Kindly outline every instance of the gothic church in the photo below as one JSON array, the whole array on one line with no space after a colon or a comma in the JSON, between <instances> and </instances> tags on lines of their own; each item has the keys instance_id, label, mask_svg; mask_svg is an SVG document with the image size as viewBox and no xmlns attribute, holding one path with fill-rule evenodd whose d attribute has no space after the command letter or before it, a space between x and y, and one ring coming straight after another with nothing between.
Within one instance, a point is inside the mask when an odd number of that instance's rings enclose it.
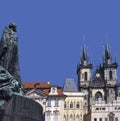
<instances>
[{"instance_id":1,"label":"gothic church","mask_svg":"<svg viewBox=\"0 0 120 121\"><path fill-rule=\"evenodd\" d=\"M118 88L119 86L117 78L117 70L118 64L115 60L115 62L112 61L112 55L109 49L109 47L107 43L105 49L104 53L103 62L104 63L100 64L99 68L97 68L94 75L92 75L92 63L89 63L88 58L88 57L85 46L84 48L83 46L83 51L81 56L80 59L80 64L77 65L78 84L78 89L80 92L84 92L86 94L85 99L86 110L89 110L92 103L93 105L95 101L99 99L104 100L107 102L111 102L117 98L118 94Z\"/></svg>"}]
</instances>

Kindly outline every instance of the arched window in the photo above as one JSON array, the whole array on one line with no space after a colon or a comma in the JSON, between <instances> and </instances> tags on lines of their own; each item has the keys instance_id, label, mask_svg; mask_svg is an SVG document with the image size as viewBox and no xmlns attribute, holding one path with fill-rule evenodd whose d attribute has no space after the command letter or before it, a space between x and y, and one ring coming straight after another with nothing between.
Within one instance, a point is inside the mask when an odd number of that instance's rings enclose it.
<instances>
[{"instance_id":1,"label":"arched window","mask_svg":"<svg viewBox=\"0 0 120 121\"><path fill-rule=\"evenodd\" d=\"M96 92L95 96L95 100L99 100L97 99L102 98L102 93L98 91L99 92Z\"/></svg>"},{"instance_id":2,"label":"arched window","mask_svg":"<svg viewBox=\"0 0 120 121\"><path fill-rule=\"evenodd\" d=\"M112 71L109 71L109 79L112 79L113 78Z\"/></svg>"},{"instance_id":3,"label":"arched window","mask_svg":"<svg viewBox=\"0 0 120 121\"><path fill-rule=\"evenodd\" d=\"M88 75L86 71L85 73L85 81L87 81L87 75Z\"/></svg>"},{"instance_id":4,"label":"arched window","mask_svg":"<svg viewBox=\"0 0 120 121\"><path fill-rule=\"evenodd\" d=\"M80 108L80 106L79 102L77 102L76 107L76 108Z\"/></svg>"},{"instance_id":5,"label":"arched window","mask_svg":"<svg viewBox=\"0 0 120 121\"><path fill-rule=\"evenodd\" d=\"M74 121L79 121L79 115L77 113L76 120Z\"/></svg>"},{"instance_id":6,"label":"arched window","mask_svg":"<svg viewBox=\"0 0 120 121\"><path fill-rule=\"evenodd\" d=\"M70 108L73 108L73 103L71 102L70 104Z\"/></svg>"}]
</instances>

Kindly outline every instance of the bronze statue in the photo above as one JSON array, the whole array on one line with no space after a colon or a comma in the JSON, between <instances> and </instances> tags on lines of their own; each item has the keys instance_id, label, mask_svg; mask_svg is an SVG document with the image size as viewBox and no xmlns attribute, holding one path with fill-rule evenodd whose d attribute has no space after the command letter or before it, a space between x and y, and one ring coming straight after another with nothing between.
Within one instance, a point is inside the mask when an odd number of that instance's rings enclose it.
<instances>
[{"instance_id":1,"label":"bronze statue","mask_svg":"<svg viewBox=\"0 0 120 121\"><path fill-rule=\"evenodd\" d=\"M16 32L16 27L15 23L11 23L8 27L6 27L3 33L0 43L0 121L44 121L44 117L42 113L42 106L33 100L29 98L25 95L25 91L22 84L20 77L20 73L18 59L18 38L15 34L14 32Z\"/></svg>"},{"instance_id":2,"label":"bronze statue","mask_svg":"<svg viewBox=\"0 0 120 121\"><path fill-rule=\"evenodd\" d=\"M20 75L19 65L18 60L18 38L15 34L14 32L16 32L16 25L15 23L11 23L8 27L6 27L3 33L0 43L0 94L1 92L0 99L6 100L5 101L9 99L12 95L12 94L17 93L19 93L21 95L25 95L23 86L21 82Z\"/></svg>"},{"instance_id":3,"label":"bronze statue","mask_svg":"<svg viewBox=\"0 0 120 121\"><path fill-rule=\"evenodd\" d=\"M15 23L11 23L8 27L6 27L3 33L2 38L0 44L0 65L6 69L13 77L14 78L18 81L21 82L20 75L19 65L18 60L18 38L15 34L14 32L16 32L16 25Z\"/></svg>"}]
</instances>

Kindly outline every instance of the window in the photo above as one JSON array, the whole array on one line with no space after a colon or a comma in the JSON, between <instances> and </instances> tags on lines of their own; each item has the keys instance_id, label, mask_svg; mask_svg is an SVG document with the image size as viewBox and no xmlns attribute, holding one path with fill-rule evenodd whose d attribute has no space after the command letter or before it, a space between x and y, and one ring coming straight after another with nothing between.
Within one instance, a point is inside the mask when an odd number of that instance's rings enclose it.
<instances>
[{"instance_id":1,"label":"window","mask_svg":"<svg viewBox=\"0 0 120 121\"><path fill-rule=\"evenodd\" d=\"M95 100L99 100L97 99L102 98L102 93L98 91L99 92L96 92L95 96Z\"/></svg>"},{"instance_id":2,"label":"window","mask_svg":"<svg viewBox=\"0 0 120 121\"><path fill-rule=\"evenodd\" d=\"M48 105L46 106L51 107L51 101L52 100L48 99Z\"/></svg>"},{"instance_id":3,"label":"window","mask_svg":"<svg viewBox=\"0 0 120 121\"><path fill-rule=\"evenodd\" d=\"M68 121L73 121L73 118L71 113L70 118L70 120Z\"/></svg>"},{"instance_id":4,"label":"window","mask_svg":"<svg viewBox=\"0 0 120 121\"><path fill-rule=\"evenodd\" d=\"M71 102L70 104L70 108L73 108L73 103Z\"/></svg>"},{"instance_id":5,"label":"window","mask_svg":"<svg viewBox=\"0 0 120 121\"><path fill-rule=\"evenodd\" d=\"M87 72L85 72L85 81L87 81Z\"/></svg>"},{"instance_id":6,"label":"window","mask_svg":"<svg viewBox=\"0 0 120 121\"><path fill-rule=\"evenodd\" d=\"M66 108L66 102L64 102L64 108Z\"/></svg>"},{"instance_id":7,"label":"window","mask_svg":"<svg viewBox=\"0 0 120 121\"><path fill-rule=\"evenodd\" d=\"M108 118L105 118L105 121L108 121Z\"/></svg>"},{"instance_id":8,"label":"window","mask_svg":"<svg viewBox=\"0 0 120 121\"><path fill-rule=\"evenodd\" d=\"M112 79L113 78L112 73L112 71L109 71L109 79Z\"/></svg>"},{"instance_id":9,"label":"window","mask_svg":"<svg viewBox=\"0 0 120 121\"><path fill-rule=\"evenodd\" d=\"M64 114L64 118L63 121L68 121L65 119L67 119L65 115Z\"/></svg>"},{"instance_id":10,"label":"window","mask_svg":"<svg viewBox=\"0 0 120 121\"><path fill-rule=\"evenodd\" d=\"M77 102L76 107L77 108L79 108L80 107L79 102Z\"/></svg>"},{"instance_id":11,"label":"window","mask_svg":"<svg viewBox=\"0 0 120 121\"><path fill-rule=\"evenodd\" d=\"M94 121L97 121L97 118L94 118Z\"/></svg>"},{"instance_id":12,"label":"window","mask_svg":"<svg viewBox=\"0 0 120 121\"><path fill-rule=\"evenodd\" d=\"M74 121L79 121L79 115L77 113L76 120Z\"/></svg>"},{"instance_id":13,"label":"window","mask_svg":"<svg viewBox=\"0 0 120 121\"><path fill-rule=\"evenodd\" d=\"M50 121L50 114L47 114L46 117L46 121Z\"/></svg>"},{"instance_id":14,"label":"window","mask_svg":"<svg viewBox=\"0 0 120 121\"><path fill-rule=\"evenodd\" d=\"M55 101L55 107L58 107L58 98L56 98Z\"/></svg>"},{"instance_id":15,"label":"window","mask_svg":"<svg viewBox=\"0 0 120 121\"><path fill-rule=\"evenodd\" d=\"M58 121L58 114L54 114L54 121Z\"/></svg>"},{"instance_id":16,"label":"window","mask_svg":"<svg viewBox=\"0 0 120 121\"><path fill-rule=\"evenodd\" d=\"M115 117L115 121L118 121L118 117Z\"/></svg>"},{"instance_id":17,"label":"window","mask_svg":"<svg viewBox=\"0 0 120 121\"><path fill-rule=\"evenodd\" d=\"M99 121L102 121L102 118L99 118Z\"/></svg>"}]
</instances>

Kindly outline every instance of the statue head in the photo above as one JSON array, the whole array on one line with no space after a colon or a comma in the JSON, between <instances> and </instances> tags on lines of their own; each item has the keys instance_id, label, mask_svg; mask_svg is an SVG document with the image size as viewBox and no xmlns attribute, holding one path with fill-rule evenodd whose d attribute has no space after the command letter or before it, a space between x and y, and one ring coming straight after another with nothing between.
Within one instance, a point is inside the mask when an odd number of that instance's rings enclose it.
<instances>
[{"instance_id":1,"label":"statue head","mask_svg":"<svg viewBox=\"0 0 120 121\"><path fill-rule=\"evenodd\" d=\"M16 25L13 21L11 24L10 22L9 28L13 30L15 33L16 31Z\"/></svg>"}]
</instances>

